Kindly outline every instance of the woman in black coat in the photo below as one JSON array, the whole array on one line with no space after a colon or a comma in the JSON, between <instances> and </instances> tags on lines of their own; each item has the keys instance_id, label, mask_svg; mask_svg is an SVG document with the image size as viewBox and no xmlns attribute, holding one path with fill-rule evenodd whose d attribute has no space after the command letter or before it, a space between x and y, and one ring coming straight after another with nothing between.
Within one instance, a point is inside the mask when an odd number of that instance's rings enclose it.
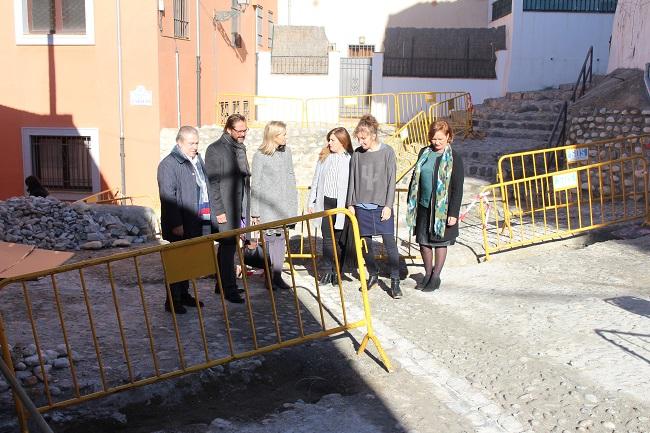
<instances>
[{"instance_id":1,"label":"woman in black coat","mask_svg":"<svg viewBox=\"0 0 650 433\"><path fill-rule=\"evenodd\" d=\"M433 291L439 288L441 282L440 275L446 259L448 246L454 244L458 234L458 220L463 193L464 171L461 156L451 148L454 133L448 122L440 120L431 124L428 133L429 146L421 150L410 182L408 195L407 222L410 227L415 226L416 243L418 242L426 274L418 287L424 291Z\"/></svg>"}]
</instances>

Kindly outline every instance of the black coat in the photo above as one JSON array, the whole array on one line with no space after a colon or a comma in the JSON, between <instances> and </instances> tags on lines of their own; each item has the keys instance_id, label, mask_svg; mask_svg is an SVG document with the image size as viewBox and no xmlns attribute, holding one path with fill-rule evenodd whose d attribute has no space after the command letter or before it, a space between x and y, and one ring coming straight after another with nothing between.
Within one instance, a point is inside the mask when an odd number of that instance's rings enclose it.
<instances>
[{"instance_id":1,"label":"black coat","mask_svg":"<svg viewBox=\"0 0 650 433\"><path fill-rule=\"evenodd\" d=\"M458 220L463 197L464 169L461 156L452 147L452 153L453 161L448 193L448 204L447 217L454 217ZM440 240L445 241L451 241L456 239L459 233L458 227L460 222L459 220L452 226L446 226L444 237ZM429 235L433 233L434 216L432 213L435 208L435 184L434 187L429 208L430 216L430 220ZM432 182L437 176L438 171L441 158L438 158L435 164ZM415 171L414 169L409 186L409 197L413 186ZM417 156L419 161L426 148L422 148ZM418 207L419 205L419 195L418 197Z\"/></svg>"},{"instance_id":2,"label":"black coat","mask_svg":"<svg viewBox=\"0 0 650 433\"><path fill-rule=\"evenodd\" d=\"M250 199L249 173L242 169L237 161L237 152L245 152L241 149L236 149L234 139L225 132L218 140L209 145L206 151L205 158L213 230L218 231L226 231L240 228L242 216L248 218L247 212L242 212L244 197L248 203ZM226 213L227 222L223 224L217 224L215 216Z\"/></svg>"},{"instance_id":3,"label":"black coat","mask_svg":"<svg viewBox=\"0 0 650 433\"><path fill-rule=\"evenodd\" d=\"M174 146L173 150L159 163L157 175L161 205L161 222L163 239L170 241L176 241L201 236L203 223L199 216L199 206L200 192L195 178L196 174L190 160L183 155L178 146ZM183 226L184 236L180 238L174 235L171 230L179 226ZM198 155L200 167L204 167L202 158Z\"/></svg>"}]
</instances>

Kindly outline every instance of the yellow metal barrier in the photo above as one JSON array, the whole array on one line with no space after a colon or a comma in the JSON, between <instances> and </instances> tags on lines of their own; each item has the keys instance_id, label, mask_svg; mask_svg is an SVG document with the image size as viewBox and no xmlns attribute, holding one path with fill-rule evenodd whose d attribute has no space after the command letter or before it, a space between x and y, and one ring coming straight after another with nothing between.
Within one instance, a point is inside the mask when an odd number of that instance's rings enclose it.
<instances>
[{"instance_id":1,"label":"yellow metal barrier","mask_svg":"<svg viewBox=\"0 0 650 433\"><path fill-rule=\"evenodd\" d=\"M430 106L428 110L429 122L432 123L438 120L446 120L452 126L454 133L458 136L462 135L466 137L472 134L473 129L472 116L472 111L469 93L463 93L437 103Z\"/></svg>"},{"instance_id":2,"label":"yellow metal barrier","mask_svg":"<svg viewBox=\"0 0 650 433\"><path fill-rule=\"evenodd\" d=\"M423 110L427 114L430 106L431 106L464 94L467 92L454 91L449 92L403 92L397 93L398 114L398 118L402 123L407 121Z\"/></svg>"},{"instance_id":3,"label":"yellow metal barrier","mask_svg":"<svg viewBox=\"0 0 650 433\"><path fill-rule=\"evenodd\" d=\"M42 383L36 385L36 404L41 412L68 406L219 365L359 328L365 328L365 335L358 350L360 355L372 340L385 367L390 370L390 363L373 330L357 222L354 216L344 208L326 211L180 242L152 247L62 266L56 269L6 279L0 282L0 342L4 361L14 370L9 344L16 348L34 343L36 364L42 373ZM267 248L262 233L269 228L281 228L288 249L291 238L289 226L318 218L333 218L342 213L350 220L355 244L355 257L362 290L358 291L358 282L344 288L339 274L338 286L319 287L315 255L311 255L304 271L295 267L292 253L287 259L291 290L271 291L271 275L267 259L261 276L242 274L245 304L228 304L222 292L214 296L215 283L222 290L221 275L213 243L227 236L241 236L255 232L260 236L262 253L268 259ZM165 295L171 296L169 284L189 279L190 294L206 303L204 308L189 308L188 314L180 316L161 311ZM52 348L70 361L67 368L48 371ZM26 431L25 413L19 404L17 408L23 431ZM243 262L245 246L237 249L238 261ZM314 241L307 225L309 243Z\"/></svg>"},{"instance_id":4,"label":"yellow metal barrier","mask_svg":"<svg viewBox=\"0 0 650 433\"><path fill-rule=\"evenodd\" d=\"M305 127L317 127L331 125L351 125L356 124L361 116L370 113L377 119L380 124L392 126L399 124L397 101L395 94L372 94L326 97L318 98L309 98L305 100Z\"/></svg>"},{"instance_id":5,"label":"yellow metal barrier","mask_svg":"<svg viewBox=\"0 0 650 433\"><path fill-rule=\"evenodd\" d=\"M402 126L390 137L388 137L384 142L394 148L397 159L397 183L407 175L417 161L418 154L421 148L428 145L428 141L427 137L429 125L429 120L427 114L422 110L408 122Z\"/></svg>"},{"instance_id":6,"label":"yellow metal barrier","mask_svg":"<svg viewBox=\"0 0 650 433\"><path fill-rule=\"evenodd\" d=\"M643 155L646 148L650 143L650 134L631 136L618 139L611 139L582 144L576 144L544 149L521 152L504 155L499 158L497 180L514 180L562 170L582 165L588 165L600 162L637 155Z\"/></svg>"},{"instance_id":7,"label":"yellow metal barrier","mask_svg":"<svg viewBox=\"0 0 650 433\"><path fill-rule=\"evenodd\" d=\"M274 120L281 120L287 123L303 125L304 119L304 101L300 98L294 98L270 96L264 96L245 94L230 93L217 95L217 103L216 107L217 119L217 124L224 125L228 116L235 113L245 115L248 125L254 127L263 126L268 122Z\"/></svg>"},{"instance_id":8,"label":"yellow metal barrier","mask_svg":"<svg viewBox=\"0 0 650 433\"><path fill-rule=\"evenodd\" d=\"M529 176L525 178L502 182L484 187L481 193L487 199L480 202L485 258L489 259L491 253L564 237L613 224L648 217L648 184L647 163L644 157L634 157L616 159L560 171Z\"/></svg>"},{"instance_id":9,"label":"yellow metal barrier","mask_svg":"<svg viewBox=\"0 0 650 433\"><path fill-rule=\"evenodd\" d=\"M90 204L95 203L101 203L116 202L123 199L118 188L111 188L91 195L78 200L75 202L81 202Z\"/></svg>"}]
</instances>

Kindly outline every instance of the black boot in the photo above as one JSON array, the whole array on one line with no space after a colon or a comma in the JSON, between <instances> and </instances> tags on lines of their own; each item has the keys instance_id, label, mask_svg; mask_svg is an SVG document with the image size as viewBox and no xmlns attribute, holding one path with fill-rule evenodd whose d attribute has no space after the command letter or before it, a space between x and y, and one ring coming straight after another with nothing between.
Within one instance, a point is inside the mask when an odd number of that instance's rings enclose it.
<instances>
[{"instance_id":1,"label":"black boot","mask_svg":"<svg viewBox=\"0 0 650 433\"><path fill-rule=\"evenodd\" d=\"M370 275L366 283L367 290L370 291L370 289L374 286L378 284L379 280L379 279L378 275ZM363 289L359 288L359 292L360 291Z\"/></svg>"},{"instance_id":2,"label":"black boot","mask_svg":"<svg viewBox=\"0 0 650 433\"><path fill-rule=\"evenodd\" d=\"M320 279L319 282L320 285L326 285L331 283L334 275L330 272L327 272L323 274Z\"/></svg>"},{"instance_id":3,"label":"black boot","mask_svg":"<svg viewBox=\"0 0 650 433\"><path fill-rule=\"evenodd\" d=\"M177 314L185 314L187 311L185 307L183 305L180 299L175 300L170 305L169 298L167 298L164 305L165 305L165 310L168 312L172 312L172 307L173 305L174 313Z\"/></svg>"},{"instance_id":4,"label":"black boot","mask_svg":"<svg viewBox=\"0 0 650 433\"><path fill-rule=\"evenodd\" d=\"M391 289L391 296L395 299L399 299L403 297L402 292L400 288L400 282L399 278L391 278L391 286L390 291Z\"/></svg>"},{"instance_id":5,"label":"black boot","mask_svg":"<svg viewBox=\"0 0 650 433\"><path fill-rule=\"evenodd\" d=\"M291 289L291 286L286 283L282 278L282 273L279 271L274 271L273 274L272 284L279 289L283 290L287 290Z\"/></svg>"}]
</instances>

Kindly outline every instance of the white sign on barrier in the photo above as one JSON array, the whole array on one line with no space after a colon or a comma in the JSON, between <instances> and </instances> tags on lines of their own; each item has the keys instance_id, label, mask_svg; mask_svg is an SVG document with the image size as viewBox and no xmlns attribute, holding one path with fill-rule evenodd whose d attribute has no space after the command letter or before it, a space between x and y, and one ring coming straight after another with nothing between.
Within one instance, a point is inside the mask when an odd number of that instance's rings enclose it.
<instances>
[{"instance_id":1,"label":"white sign on barrier","mask_svg":"<svg viewBox=\"0 0 650 433\"><path fill-rule=\"evenodd\" d=\"M344 106L357 106L358 104L357 98L355 97L347 97L343 99L343 102Z\"/></svg>"},{"instance_id":2,"label":"white sign on barrier","mask_svg":"<svg viewBox=\"0 0 650 433\"><path fill-rule=\"evenodd\" d=\"M401 140L404 141L406 141L409 137L408 129L406 128L402 130L399 135Z\"/></svg>"},{"instance_id":3,"label":"white sign on barrier","mask_svg":"<svg viewBox=\"0 0 650 433\"><path fill-rule=\"evenodd\" d=\"M555 191L569 189L578 187L578 179L577 172L553 175L553 187Z\"/></svg>"},{"instance_id":4,"label":"white sign on barrier","mask_svg":"<svg viewBox=\"0 0 650 433\"><path fill-rule=\"evenodd\" d=\"M566 149L565 151L566 157L568 162L587 161L589 154L589 149L585 147L586 148Z\"/></svg>"}]
</instances>

